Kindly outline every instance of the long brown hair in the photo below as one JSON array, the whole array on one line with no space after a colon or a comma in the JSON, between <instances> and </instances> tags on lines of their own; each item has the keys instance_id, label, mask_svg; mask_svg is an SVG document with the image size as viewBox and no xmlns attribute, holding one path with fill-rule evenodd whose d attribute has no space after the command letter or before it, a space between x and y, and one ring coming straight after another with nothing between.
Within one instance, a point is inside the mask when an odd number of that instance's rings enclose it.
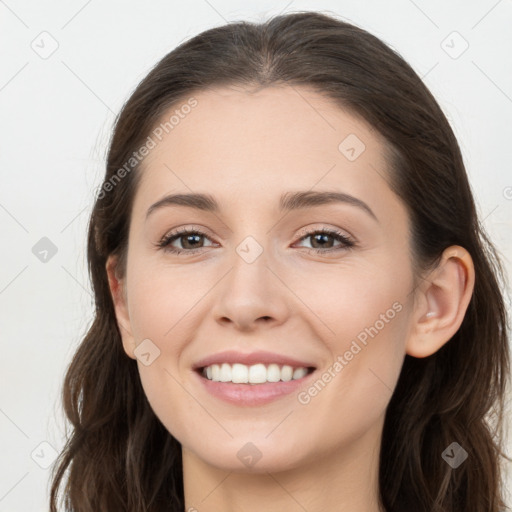
<instances>
[{"instance_id":1,"label":"long brown hair","mask_svg":"<svg viewBox=\"0 0 512 512\"><path fill-rule=\"evenodd\" d=\"M144 512L182 511L184 507L181 446L155 416L143 392L136 364L123 351L105 267L108 255L120 256L119 276L124 277L131 210L140 175L138 162L127 168L134 151L142 146L165 112L189 98L193 93L212 86L235 85L263 87L275 84L312 87L371 124L385 138L389 151L389 184L406 206L411 222L411 237L416 275L435 266L444 248L456 244L469 250L476 272L474 291L461 327L448 343L430 357L416 358L406 355L400 377L387 409L382 440L379 481L382 506L389 512L500 512L504 507L501 465L505 398L510 368L506 309L500 287L505 286L505 275L498 254L480 224L457 140L439 105L413 69L399 55L380 40L359 27L316 12L299 12L275 17L263 23L235 22L205 31L169 52L139 84L118 115L111 139L103 185L96 198L89 224L87 254L96 307L95 317L67 370L63 387L63 403L72 431L52 473L51 512L57 511L60 488L66 510L77 512L122 511ZM455 440L468 454L468 460L454 470L441 455Z\"/></svg>"}]
</instances>

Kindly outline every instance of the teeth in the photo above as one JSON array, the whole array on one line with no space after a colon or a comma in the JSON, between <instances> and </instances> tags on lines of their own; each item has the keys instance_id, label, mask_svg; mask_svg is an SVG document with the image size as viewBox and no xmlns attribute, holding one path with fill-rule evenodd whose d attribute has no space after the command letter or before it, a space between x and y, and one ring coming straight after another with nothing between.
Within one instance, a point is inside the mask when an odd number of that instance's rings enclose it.
<instances>
[{"instance_id":1,"label":"teeth","mask_svg":"<svg viewBox=\"0 0 512 512\"><path fill-rule=\"evenodd\" d=\"M279 366L278 364L270 364L266 366L263 364L257 364L250 366L237 363L231 365L226 362L221 364L214 364L203 369L203 376L210 380L221 382L259 384L267 382L274 382L295 380L302 378L307 375L308 371L306 367L293 368L288 365Z\"/></svg>"},{"instance_id":2,"label":"teeth","mask_svg":"<svg viewBox=\"0 0 512 512\"><path fill-rule=\"evenodd\" d=\"M247 366L240 364L234 364L231 369L231 381L234 383L249 383L249 372Z\"/></svg>"},{"instance_id":3,"label":"teeth","mask_svg":"<svg viewBox=\"0 0 512 512\"><path fill-rule=\"evenodd\" d=\"M293 375L293 371L292 367L288 366L283 366L282 370L281 371L281 380L285 381L289 381L292 380Z\"/></svg>"},{"instance_id":4,"label":"teeth","mask_svg":"<svg viewBox=\"0 0 512 512\"><path fill-rule=\"evenodd\" d=\"M231 373L231 368L229 364L225 363L221 365L219 375L219 380L222 382L226 382L231 381L232 376Z\"/></svg>"},{"instance_id":5,"label":"teeth","mask_svg":"<svg viewBox=\"0 0 512 512\"><path fill-rule=\"evenodd\" d=\"M249 376L248 381L253 384L256 383L263 383L267 381L267 371L265 365L261 364L257 364L249 367Z\"/></svg>"},{"instance_id":6,"label":"teeth","mask_svg":"<svg viewBox=\"0 0 512 512\"><path fill-rule=\"evenodd\" d=\"M276 364L270 364L267 369L267 380L270 382L277 382L281 380L281 371L280 367Z\"/></svg>"},{"instance_id":7,"label":"teeth","mask_svg":"<svg viewBox=\"0 0 512 512\"><path fill-rule=\"evenodd\" d=\"M296 368L293 373L292 380L294 380L299 379L303 377L308 373L306 368Z\"/></svg>"}]
</instances>

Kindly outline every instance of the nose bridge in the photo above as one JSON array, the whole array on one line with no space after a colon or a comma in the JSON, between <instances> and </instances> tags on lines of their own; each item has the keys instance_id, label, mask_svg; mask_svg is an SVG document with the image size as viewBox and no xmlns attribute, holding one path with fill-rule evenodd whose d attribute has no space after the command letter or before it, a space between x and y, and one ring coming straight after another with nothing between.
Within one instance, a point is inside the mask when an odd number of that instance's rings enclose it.
<instances>
[{"instance_id":1,"label":"nose bridge","mask_svg":"<svg viewBox=\"0 0 512 512\"><path fill-rule=\"evenodd\" d=\"M270 263L268 243L260 235L261 244L253 235L248 235L239 243L235 247L230 259L231 271L227 277L229 282L227 287L232 297L239 296L241 300L249 300L252 302L259 300L263 300L273 286L270 282L271 274L268 267Z\"/></svg>"},{"instance_id":2,"label":"nose bridge","mask_svg":"<svg viewBox=\"0 0 512 512\"><path fill-rule=\"evenodd\" d=\"M217 320L224 319L229 319L240 327L247 328L258 319L264 318L282 322L287 313L285 288L270 269L273 267L271 255L271 241L263 232L258 236L262 242L257 240L255 236L248 235L234 247L229 262L230 269L224 279L215 300L214 312Z\"/></svg>"}]
</instances>

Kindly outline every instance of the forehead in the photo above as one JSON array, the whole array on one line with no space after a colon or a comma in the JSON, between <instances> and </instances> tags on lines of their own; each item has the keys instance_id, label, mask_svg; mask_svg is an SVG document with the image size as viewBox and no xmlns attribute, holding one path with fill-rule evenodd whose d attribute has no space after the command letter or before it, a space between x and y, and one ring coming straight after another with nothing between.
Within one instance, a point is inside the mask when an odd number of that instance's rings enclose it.
<instances>
[{"instance_id":1,"label":"forehead","mask_svg":"<svg viewBox=\"0 0 512 512\"><path fill-rule=\"evenodd\" d=\"M376 200L386 185L383 179L387 171L385 140L368 123L343 109L332 100L307 87L297 86L275 86L257 90L231 86L202 90L191 95L195 101L195 107L179 110L190 98L186 98L165 112L160 121L159 137L151 135L156 145L144 159L140 171L142 175L134 207L145 204L170 192L207 191L219 198L219 202L233 202L237 196L247 205L247 198L268 200L284 191L299 189L341 190L357 195L365 195L369 201L374 194Z\"/></svg>"}]
</instances>

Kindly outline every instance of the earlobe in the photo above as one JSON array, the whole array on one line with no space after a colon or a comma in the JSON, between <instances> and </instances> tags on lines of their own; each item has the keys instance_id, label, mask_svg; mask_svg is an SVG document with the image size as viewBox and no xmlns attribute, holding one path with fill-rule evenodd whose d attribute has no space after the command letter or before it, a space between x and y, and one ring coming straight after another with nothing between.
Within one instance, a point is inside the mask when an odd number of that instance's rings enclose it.
<instances>
[{"instance_id":1,"label":"earlobe","mask_svg":"<svg viewBox=\"0 0 512 512\"><path fill-rule=\"evenodd\" d=\"M123 347L127 355L132 359L136 359L134 354L135 344L131 330L129 312L128 314L126 287L124 282L118 274L117 270L118 258L112 255L107 258L106 267L107 277L115 311L118 326L122 339Z\"/></svg>"},{"instance_id":2,"label":"earlobe","mask_svg":"<svg viewBox=\"0 0 512 512\"><path fill-rule=\"evenodd\" d=\"M452 338L462 323L473 292L475 275L472 259L467 250L459 246L450 246L443 253L438 265L429 275L418 289L417 294L419 295L413 318L413 324L406 345L406 353L414 357L422 358L433 354Z\"/></svg>"}]
</instances>

